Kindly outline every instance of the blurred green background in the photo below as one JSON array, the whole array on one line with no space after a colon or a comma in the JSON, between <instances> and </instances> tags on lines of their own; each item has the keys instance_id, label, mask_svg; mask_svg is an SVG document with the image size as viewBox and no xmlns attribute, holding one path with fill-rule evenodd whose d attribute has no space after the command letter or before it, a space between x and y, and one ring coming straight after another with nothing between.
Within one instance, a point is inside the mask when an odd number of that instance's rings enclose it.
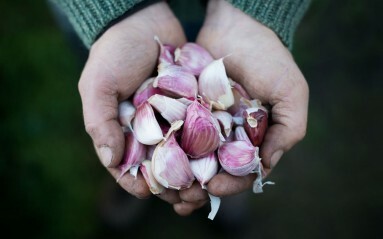
<instances>
[{"instance_id":1,"label":"blurred green background","mask_svg":"<svg viewBox=\"0 0 383 239\"><path fill-rule=\"evenodd\" d=\"M179 217L173 212L172 207L155 198L140 200L133 198L121 190L97 160L90 141L84 130L77 83L84 61L84 51L79 51L60 29L46 2L33 0L0 1L1 16L0 27L0 65L1 145L0 178L2 185L0 192L1 234L13 238L23 237L38 238L153 238L377 238L383 238L381 226L383 222L383 167L382 148L383 58L382 1L346 1L314 0L308 12L297 31L293 53L310 86L310 104L307 137L286 155L269 178L278 184L266 188L263 195L243 194L223 200L222 207L214 221L206 219L209 210L208 206L189 217Z\"/></svg>"}]
</instances>

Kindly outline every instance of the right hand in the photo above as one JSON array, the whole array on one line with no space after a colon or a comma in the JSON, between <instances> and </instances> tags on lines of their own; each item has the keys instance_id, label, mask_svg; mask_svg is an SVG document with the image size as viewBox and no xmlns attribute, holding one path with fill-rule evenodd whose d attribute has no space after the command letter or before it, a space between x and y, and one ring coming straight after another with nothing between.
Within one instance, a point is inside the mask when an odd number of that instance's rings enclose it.
<instances>
[{"instance_id":1,"label":"right hand","mask_svg":"<svg viewBox=\"0 0 383 239\"><path fill-rule=\"evenodd\" d=\"M215 59L230 55L225 60L226 71L231 78L239 82L248 92L252 98L260 99L265 104L271 105L271 124L266 133L265 138L260 150L265 173L269 174L281 157L283 153L287 151L305 136L307 119L309 92L307 82L295 62L291 54L278 37L272 30L234 7L225 0L209 0L206 19L197 39L197 43L207 49ZM211 179L207 186L209 194L221 197L233 195L248 190L252 186L257 174L252 174L242 177L237 177L224 173L219 173ZM191 188L180 192L182 200L189 203L180 203L173 205L176 212L182 215L189 214L200 206L195 199L197 195L201 195L201 190L197 188ZM200 200L201 196L196 198Z\"/></svg>"},{"instance_id":2,"label":"right hand","mask_svg":"<svg viewBox=\"0 0 383 239\"><path fill-rule=\"evenodd\" d=\"M141 83L149 77L156 70L159 47L153 38L156 34L162 42L178 46L182 45L187 41L181 26L165 2L160 2L147 7L122 20L108 29L91 47L89 57L82 73L79 83L79 89L82 101L84 119L86 131L92 139L96 151L102 163L114 177L118 177L119 171L116 167L122 159L125 145L123 132L118 121L118 104L132 95ZM118 182L129 193L139 198L147 198L151 194L145 181L140 174L136 180L129 174L125 174ZM178 192L171 190L166 190L159 197L168 202L173 204L181 201Z\"/></svg>"}]
</instances>

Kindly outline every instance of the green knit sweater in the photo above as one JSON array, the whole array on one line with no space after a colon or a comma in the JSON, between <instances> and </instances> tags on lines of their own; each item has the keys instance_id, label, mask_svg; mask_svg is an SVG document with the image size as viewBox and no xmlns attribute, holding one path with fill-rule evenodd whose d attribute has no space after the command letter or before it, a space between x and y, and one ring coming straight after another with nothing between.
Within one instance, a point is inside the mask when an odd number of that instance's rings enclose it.
<instances>
[{"instance_id":1,"label":"green knit sweater","mask_svg":"<svg viewBox=\"0 0 383 239\"><path fill-rule=\"evenodd\" d=\"M97 38L100 35L110 26L121 18L150 4L160 0L51 0L61 8L68 17L73 26L85 45L89 48ZM295 29L306 11L311 0L226 0L231 4L270 28L274 31L289 48L291 48Z\"/></svg>"}]
</instances>

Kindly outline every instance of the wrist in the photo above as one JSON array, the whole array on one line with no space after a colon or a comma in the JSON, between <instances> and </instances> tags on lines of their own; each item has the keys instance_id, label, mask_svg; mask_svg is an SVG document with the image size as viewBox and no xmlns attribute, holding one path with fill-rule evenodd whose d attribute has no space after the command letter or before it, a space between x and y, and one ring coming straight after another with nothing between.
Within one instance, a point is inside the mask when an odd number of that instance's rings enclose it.
<instances>
[{"instance_id":1,"label":"wrist","mask_svg":"<svg viewBox=\"0 0 383 239\"><path fill-rule=\"evenodd\" d=\"M212 6L210 13L219 12L222 6L229 5L241 11L243 15L246 15L262 24L273 31L281 40L285 45L291 49L292 45L294 32L309 6L311 0L264 0L260 1L248 0L210 0L209 4ZM232 17L227 11L226 13L233 22L238 23L238 19ZM215 7L218 10L214 10ZM221 19L225 21L225 18Z\"/></svg>"},{"instance_id":2,"label":"wrist","mask_svg":"<svg viewBox=\"0 0 383 239\"><path fill-rule=\"evenodd\" d=\"M169 42L175 45L181 45L186 41L183 35L182 27L166 2L160 1L144 8L125 18L108 28L92 46L92 49L96 47L107 38L109 42L112 39L119 39L118 42L136 41L137 45L145 45L145 50L152 49L157 50L158 46L154 40L154 36L157 35L164 43Z\"/></svg>"}]
</instances>

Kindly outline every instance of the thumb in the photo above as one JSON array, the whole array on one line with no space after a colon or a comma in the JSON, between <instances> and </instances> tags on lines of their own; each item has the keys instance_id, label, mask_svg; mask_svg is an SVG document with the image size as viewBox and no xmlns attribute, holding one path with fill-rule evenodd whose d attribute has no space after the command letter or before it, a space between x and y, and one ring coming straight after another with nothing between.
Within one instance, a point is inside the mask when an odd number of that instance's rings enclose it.
<instances>
[{"instance_id":1,"label":"thumb","mask_svg":"<svg viewBox=\"0 0 383 239\"><path fill-rule=\"evenodd\" d=\"M282 90L277 90L272 94L270 103L272 104L271 118L272 124L271 126L267 131L260 151L262 159L265 169L267 175L276 165L283 154L298 142L303 139L306 133L307 116L308 106L308 94L309 92L307 84L304 78L291 80L294 81L293 87L288 87L290 84L285 84L286 87L282 87Z\"/></svg>"},{"instance_id":2,"label":"thumb","mask_svg":"<svg viewBox=\"0 0 383 239\"><path fill-rule=\"evenodd\" d=\"M124 143L125 141L123 132L121 127L117 120L118 116L118 85L113 76L105 73L109 71L102 70L98 64L93 64L89 60L82 73L79 84L79 91L81 96L82 102L84 121L86 130L92 139L96 152L102 163L106 167L114 167L118 165L122 158L125 146Z\"/></svg>"}]
</instances>

